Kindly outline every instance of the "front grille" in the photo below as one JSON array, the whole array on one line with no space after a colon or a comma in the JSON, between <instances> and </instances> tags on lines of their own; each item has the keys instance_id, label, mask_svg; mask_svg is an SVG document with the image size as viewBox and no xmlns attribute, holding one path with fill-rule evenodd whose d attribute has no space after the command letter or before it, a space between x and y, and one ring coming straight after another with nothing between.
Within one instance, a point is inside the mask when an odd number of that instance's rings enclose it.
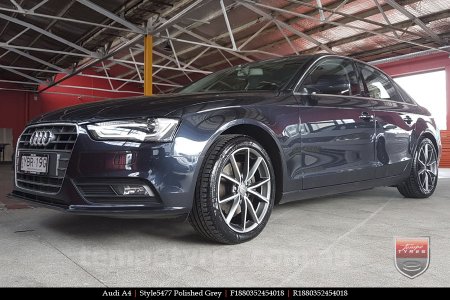
<instances>
[{"instance_id":1,"label":"front grille","mask_svg":"<svg viewBox=\"0 0 450 300\"><path fill-rule=\"evenodd\" d=\"M22 150L28 149L47 150L58 150L64 152L71 152L75 144L78 135L77 132L77 127L74 125L66 124L62 125L46 124L45 125L31 126L25 129L21 136L19 141L18 148ZM46 146L34 146L30 144L30 140L33 133L38 130L42 130L43 131L47 130L52 131L55 135L55 140L51 142Z\"/></svg>"},{"instance_id":2,"label":"front grille","mask_svg":"<svg viewBox=\"0 0 450 300\"><path fill-rule=\"evenodd\" d=\"M16 171L15 175L16 185L21 188L27 190L50 194L57 194L60 190L64 180L72 152L78 136L77 127L73 124L43 124L41 125L33 125L26 128L20 137L17 145L16 156ZM41 154L45 154L49 156L49 172L45 175L31 174L20 171L20 163L21 155L26 153ZM34 132L37 131L51 131L56 138L47 145L34 146L30 144L30 139Z\"/></svg>"}]
</instances>

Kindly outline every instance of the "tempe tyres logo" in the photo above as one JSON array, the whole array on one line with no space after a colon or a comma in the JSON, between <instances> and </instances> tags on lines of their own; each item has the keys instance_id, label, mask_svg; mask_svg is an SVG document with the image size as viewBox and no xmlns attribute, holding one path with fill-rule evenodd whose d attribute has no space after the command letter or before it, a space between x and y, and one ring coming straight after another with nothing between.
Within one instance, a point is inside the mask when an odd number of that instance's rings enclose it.
<instances>
[{"instance_id":1,"label":"tempe tyres logo","mask_svg":"<svg viewBox=\"0 0 450 300\"><path fill-rule=\"evenodd\" d=\"M395 238L395 265L398 271L402 274L412 279L424 273L427 269L429 265L430 257L430 244L429 237L422 237L418 238Z\"/></svg>"}]
</instances>

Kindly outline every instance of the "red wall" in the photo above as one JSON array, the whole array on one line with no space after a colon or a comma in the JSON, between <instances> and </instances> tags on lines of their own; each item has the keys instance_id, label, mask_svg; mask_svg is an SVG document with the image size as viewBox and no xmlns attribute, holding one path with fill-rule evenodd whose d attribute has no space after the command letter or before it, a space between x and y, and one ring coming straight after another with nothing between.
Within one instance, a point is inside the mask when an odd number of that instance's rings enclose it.
<instances>
[{"instance_id":1,"label":"red wall","mask_svg":"<svg viewBox=\"0 0 450 300\"><path fill-rule=\"evenodd\" d=\"M399 76L408 75L438 70L446 70L446 80L447 84L446 88L447 106L447 127L450 131L450 59L448 53L439 53L405 60L401 60L396 62L383 64L376 66L378 67L387 73L392 76Z\"/></svg>"},{"instance_id":2,"label":"red wall","mask_svg":"<svg viewBox=\"0 0 450 300\"><path fill-rule=\"evenodd\" d=\"M40 101L34 99L33 93L14 91L0 90L0 128L12 128L13 132L14 146L18 137L24 128L27 122L41 113L41 105Z\"/></svg>"},{"instance_id":3,"label":"red wall","mask_svg":"<svg viewBox=\"0 0 450 300\"><path fill-rule=\"evenodd\" d=\"M75 76L64 81L59 85L51 88L42 93L39 94L42 105L42 111L46 112L61 108L89 102L99 101L111 98L120 98L138 96L144 91L139 85L129 83L120 90L124 91L131 91L136 93L113 92L105 91L111 89L110 85L107 79L102 79L89 77ZM113 88L118 88L123 82L119 81L112 81ZM91 72L84 72L84 74L97 75L105 76L102 74ZM84 89L81 87L88 87L102 90ZM58 74L57 79L61 78L63 76ZM68 86L80 87L82 88L74 88Z\"/></svg>"},{"instance_id":4,"label":"red wall","mask_svg":"<svg viewBox=\"0 0 450 300\"><path fill-rule=\"evenodd\" d=\"M49 112L57 109L84 103L104 100L110 98L117 98L139 96L142 92L142 88L135 84L128 84L121 90L137 92L135 93L125 93L111 92L100 90L93 90L78 88L72 88L66 86L87 87L108 90L110 87L108 80L88 77L75 76L63 82L60 86L53 87L41 93L33 93L21 91L15 91L15 89L24 89L20 86L11 84L4 84L0 83L0 128L13 128L13 132L14 144L28 122L35 117L43 113ZM114 88L118 88L123 82L112 82ZM99 75L98 73L88 72L84 74L92 74Z\"/></svg>"}]
</instances>

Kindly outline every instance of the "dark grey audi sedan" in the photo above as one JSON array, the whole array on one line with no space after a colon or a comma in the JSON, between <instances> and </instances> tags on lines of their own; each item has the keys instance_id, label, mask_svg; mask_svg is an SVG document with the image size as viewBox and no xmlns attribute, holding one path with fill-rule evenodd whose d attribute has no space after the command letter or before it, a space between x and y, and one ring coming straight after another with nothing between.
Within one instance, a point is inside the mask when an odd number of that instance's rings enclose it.
<instances>
[{"instance_id":1,"label":"dark grey audi sedan","mask_svg":"<svg viewBox=\"0 0 450 300\"><path fill-rule=\"evenodd\" d=\"M65 108L39 117L26 127L18 142L15 157L15 185L12 195L69 212L83 214L158 217L187 217L194 228L205 237L222 243L233 244L247 241L257 236L267 224L274 204L296 200L381 186L395 186L403 196L410 198L426 198L433 194L438 180L438 165L441 148L439 132L430 113L411 98L388 76L372 66L348 58L330 55L313 55L282 58L237 66L214 73L182 89L176 94L105 101Z\"/></svg>"}]
</instances>

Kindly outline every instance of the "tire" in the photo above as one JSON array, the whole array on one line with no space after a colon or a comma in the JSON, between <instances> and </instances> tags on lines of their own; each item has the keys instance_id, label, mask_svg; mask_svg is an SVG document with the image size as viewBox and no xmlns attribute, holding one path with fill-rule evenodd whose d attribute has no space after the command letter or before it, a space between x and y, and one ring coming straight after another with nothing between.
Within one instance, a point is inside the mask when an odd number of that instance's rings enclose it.
<instances>
[{"instance_id":1,"label":"tire","mask_svg":"<svg viewBox=\"0 0 450 300\"><path fill-rule=\"evenodd\" d=\"M436 149L431 140L427 138L423 138L419 142L417 149L415 152L409 177L397 187L400 193L407 198L428 198L433 194L436 188L438 180L438 164L437 160L438 158Z\"/></svg>"},{"instance_id":2,"label":"tire","mask_svg":"<svg viewBox=\"0 0 450 300\"><path fill-rule=\"evenodd\" d=\"M224 135L219 137L211 147L205 157L196 186L196 191L193 206L189 217L189 221L195 230L205 238L224 244L236 244L248 241L259 235L269 220L274 203L275 195L275 177L272 164L269 156L262 146L252 138L242 135ZM251 163L246 163L248 155ZM250 179L246 180L250 172Z\"/></svg>"}]
</instances>

